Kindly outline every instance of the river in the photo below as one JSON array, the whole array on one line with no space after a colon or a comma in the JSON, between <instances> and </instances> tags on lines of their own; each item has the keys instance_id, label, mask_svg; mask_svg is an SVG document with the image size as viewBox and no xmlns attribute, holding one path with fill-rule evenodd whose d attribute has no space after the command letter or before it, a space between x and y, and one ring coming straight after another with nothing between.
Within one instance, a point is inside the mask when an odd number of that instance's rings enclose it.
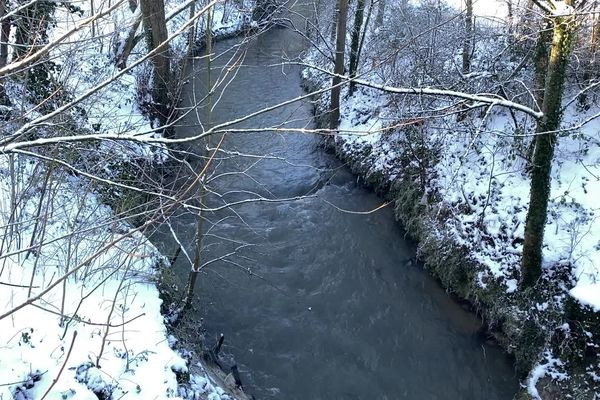
<instances>
[{"instance_id":1,"label":"river","mask_svg":"<svg viewBox=\"0 0 600 400\"><path fill-rule=\"evenodd\" d=\"M203 261L212 261L202 272L190 317L212 344L220 333L226 334L224 353L233 355L238 362L246 390L258 399L413 399L418 400L511 399L519 387L510 358L494 345L481 340L476 333L481 322L452 299L415 259L415 248L393 217L391 206L369 214L348 213L340 210L365 211L379 207L383 201L360 185L344 165L318 147L318 136L276 130L227 134L222 145L223 152L213 161L208 204L212 207L257 196L274 199L308 195L312 197L284 202L254 202L206 214ZM227 75L213 97L212 125L224 122L303 94L299 67L281 66L283 58L297 56L307 45L292 29L274 29L241 45L237 38L215 44L212 75L215 82ZM310 102L302 101L258 116L235 126L241 128L313 127ZM184 93L184 105L191 105L206 95L206 62L198 59L189 71L191 77ZM189 244L188 253L193 256L192 245L197 218L188 212L173 218L171 226L181 240ZM179 138L200 132L198 119L207 124L205 101L176 128ZM162 226L152 239L169 255L177 246L167 226ZM182 254L174 267L181 283L186 277L191 264ZM200 161L190 164L199 169ZM197 146L191 152L202 153Z\"/></svg>"}]
</instances>

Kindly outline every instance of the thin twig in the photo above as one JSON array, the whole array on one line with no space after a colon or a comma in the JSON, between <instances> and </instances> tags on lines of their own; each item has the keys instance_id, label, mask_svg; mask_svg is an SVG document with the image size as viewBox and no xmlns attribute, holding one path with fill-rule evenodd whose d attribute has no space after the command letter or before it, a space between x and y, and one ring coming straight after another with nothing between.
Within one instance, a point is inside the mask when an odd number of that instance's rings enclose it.
<instances>
[{"instance_id":1,"label":"thin twig","mask_svg":"<svg viewBox=\"0 0 600 400\"><path fill-rule=\"evenodd\" d=\"M40 400L44 400L51 390L55 385L58 381L62 373L63 372L68 361L74 346L75 340L77 336L78 331L74 331L72 340L67 354L65 360L62 365L57 375L53 380L52 384L50 386L46 391Z\"/></svg>"}]
</instances>

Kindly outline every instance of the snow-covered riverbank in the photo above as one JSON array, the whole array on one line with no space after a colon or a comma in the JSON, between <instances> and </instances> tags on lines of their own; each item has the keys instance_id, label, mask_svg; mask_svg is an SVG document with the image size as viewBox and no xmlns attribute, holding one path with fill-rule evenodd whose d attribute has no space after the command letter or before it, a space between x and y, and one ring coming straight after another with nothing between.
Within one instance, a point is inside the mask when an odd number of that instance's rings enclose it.
<instances>
[{"instance_id":1,"label":"snow-covered riverbank","mask_svg":"<svg viewBox=\"0 0 600 400\"><path fill-rule=\"evenodd\" d=\"M507 351L515 356L518 371L523 374L524 398L556 399L561 398L594 399L599 395L600 294L600 233L597 222L600 167L600 122L596 119L599 109L594 103L585 111L578 110L570 100L579 91L576 87L566 93L563 125L571 129L561 137L554 163L551 200L545 239L543 277L534 289L522 291L518 288L525 219L529 198L529 177L518 147L529 138L528 132L534 132L534 120L496 107L464 113L448 99L420 98L385 93L360 86L351 96L346 87L343 91L339 132L329 143L337 153L366 184L393 202L397 217L410 234L419 242L419 255L447 289L470 301L485 320L489 331ZM379 65L384 56L418 74L421 53L407 50L393 59L393 36L402 34L402 27L369 31L365 44L367 59L363 61L360 79L379 84L406 86L413 75L404 77L387 58ZM308 91L323 89L331 85L331 76L309 67L303 72ZM328 126L327 115L329 98L327 93L316 99L315 107L323 128ZM313 50L305 59L306 63L324 69L332 68L320 54ZM486 67L486 53L493 45L482 40L478 48L482 68ZM486 76L483 72L476 85L482 86Z\"/></svg>"},{"instance_id":2,"label":"snow-covered riverbank","mask_svg":"<svg viewBox=\"0 0 600 400\"><path fill-rule=\"evenodd\" d=\"M147 223L135 228L127 222L127 216L105 205L106 197L114 195L111 184L104 186L96 179L88 180L85 172L116 181L121 177L120 163L139 159L149 164L165 159L164 149L108 142L93 148L100 153L91 156L78 147L55 155L50 149L40 152L49 162L24 154L2 155L0 161L0 223L2 227L0 250L0 399L184 398L214 400L235 398L209 365L199 365L200 374L190 374L186 359L176 348L177 339L169 335L161 311L161 300L157 285L161 269L169 267L168 262L146 238ZM122 134L155 134L139 106L139 88L149 76L149 63L143 63L123 74L115 65L113 54L139 17L139 11L123 3L106 17L74 33L65 44L54 49L50 58L57 67L51 82L61 82L67 100L91 92L65 120L78 126L47 125L44 136L68 135L69 130ZM233 4L219 2L214 6L213 31L216 37L241 32L250 25L252 1ZM24 111L25 118L37 118L49 111L35 104L17 77L5 84L13 105L2 108L3 117L12 118ZM69 9L57 6L50 41L73 28L95 11L88 8L91 2L80 2ZM187 2L171 0L167 4L169 32L175 32L189 17L189 11L176 13ZM182 34L170 43L175 64L180 65L187 52L188 39ZM129 56L129 63L134 63L146 53L143 39ZM20 127L23 122L11 120L1 129L6 136ZM204 25L198 24L197 41L202 40Z\"/></svg>"}]
</instances>

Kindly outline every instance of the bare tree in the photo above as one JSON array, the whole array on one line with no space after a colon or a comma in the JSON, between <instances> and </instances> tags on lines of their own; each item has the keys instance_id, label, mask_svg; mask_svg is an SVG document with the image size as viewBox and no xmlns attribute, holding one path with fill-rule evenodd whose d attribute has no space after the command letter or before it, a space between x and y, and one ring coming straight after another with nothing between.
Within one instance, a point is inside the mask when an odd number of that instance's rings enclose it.
<instances>
[{"instance_id":1,"label":"bare tree","mask_svg":"<svg viewBox=\"0 0 600 400\"><path fill-rule=\"evenodd\" d=\"M152 99L150 110L153 117L158 119L160 125L164 127L169 119L172 107L171 78L170 52L167 38L168 36L167 32L164 3L164 0L140 0L140 5L145 33L146 41L149 50L156 50L156 54L152 58L153 69L151 93Z\"/></svg>"},{"instance_id":2,"label":"bare tree","mask_svg":"<svg viewBox=\"0 0 600 400\"><path fill-rule=\"evenodd\" d=\"M346 30L348 7L348 0L339 0L336 12L337 17L336 30L337 34L336 39L336 53L334 71L336 75L334 75L332 83L330 107L330 129L336 129L339 123L340 111L341 76L344 72L344 60L345 52Z\"/></svg>"},{"instance_id":3,"label":"bare tree","mask_svg":"<svg viewBox=\"0 0 600 400\"><path fill-rule=\"evenodd\" d=\"M473 27L474 23L473 18L473 0L465 0L465 15L464 19L465 31L465 37L463 45L462 56L462 73L466 75L470 72L471 68L471 56L473 49Z\"/></svg>"},{"instance_id":4,"label":"bare tree","mask_svg":"<svg viewBox=\"0 0 600 400\"><path fill-rule=\"evenodd\" d=\"M361 28L363 24L364 11L365 5L365 0L358 0L356 6L355 14L354 19L354 24L352 32L350 52L349 69L349 76L354 77L356 76L359 60L359 53L361 34ZM354 86L351 82L349 89L350 96L354 90Z\"/></svg>"},{"instance_id":5,"label":"bare tree","mask_svg":"<svg viewBox=\"0 0 600 400\"><path fill-rule=\"evenodd\" d=\"M542 109L544 116L537 123L535 149L533 158L531 178L530 199L526 221L523 254L522 276L521 281L522 286L527 287L534 285L541 275L542 257L542 251L549 198L552 163L557 137L561 122L562 98L566 76L566 69L576 28L575 9L570 13L564 16L552 16L553 28L551 49L548 60L548 67ZM565 3L573 8L574 0L570 0Z\"/></svg>"},{"instance_id":6,"label":"bare tree","mask_svg":"<svg viewBox=\"0 0 600 400\"><path fill-rule=\"evenodd\" d=\"M7 65L8 59L8 44L10 32L10 22L9 18L5 17L7 13L6 0L0 0L0 70ZM9 100L6 94L4 84L4 79L0 78L0 105L9 103Z\"/></svg>"}]
</instances>

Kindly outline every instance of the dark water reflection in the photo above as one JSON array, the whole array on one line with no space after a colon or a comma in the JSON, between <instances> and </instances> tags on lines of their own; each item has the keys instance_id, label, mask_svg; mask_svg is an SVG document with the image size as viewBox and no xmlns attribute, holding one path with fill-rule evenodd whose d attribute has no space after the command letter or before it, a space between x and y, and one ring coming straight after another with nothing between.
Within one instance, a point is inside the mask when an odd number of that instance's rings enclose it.
<instances>
[{"instance_id":1,"label":"dark water reflection","mask_svg":"<svg viewBox=\"0 0 600 400\"><path fill-rule=\"evenodd\" d=\"M212 221L221 221L209 230L203 260L215 259L246 243L235 255L209 265L199 280L196 319L203 318L210 339L223 332L227 336L225 351L234 355L240 367L245 385L257 398L306 399L511 399L518 388L511 363L499 350L480 341L475 334L480 322L454 302L413 260L415 253L388 207L370 215L346 214L325 203L324 199L346 210L367 210L377 208L383 201L355 183L355 178L334 159L317 148L318 138L298 133L256 132L226 135L223 146L224 150L272 157L261 161L252 157L222 157L216 164L211 187L222 195L209 197L210 206L250 197L249 191L271 198L314 194L318 195L293 202L248 204L206 215ZM302 94L298 68L278 65L284 56L299 53L305 46L301 38L288 29L275 29L237 48L238 39L216 44L215 53L221 55L214 63L213 79L220 76L220 68L244 53L243 64L225 90L216 91L212 123L218 124ZM283 126L312 127L309 103L299 102L235 126L257 128ZM194 77L185 94L187 105L206 94L204 62L194 64ZM189 214L173 219L172 226L180 238L192 243L196 220ZM171 253L176 245L165 226L153 238ZM190 115L177 133L182 136L198 133L196 115ZM181 256L175 268L182 277L186 275L190 264ZM197 111L205 123L205 107ZM248 268L260 277L246 273ZM244 174L226 174L244 170Z\"/></svg>"}]
</instances>

